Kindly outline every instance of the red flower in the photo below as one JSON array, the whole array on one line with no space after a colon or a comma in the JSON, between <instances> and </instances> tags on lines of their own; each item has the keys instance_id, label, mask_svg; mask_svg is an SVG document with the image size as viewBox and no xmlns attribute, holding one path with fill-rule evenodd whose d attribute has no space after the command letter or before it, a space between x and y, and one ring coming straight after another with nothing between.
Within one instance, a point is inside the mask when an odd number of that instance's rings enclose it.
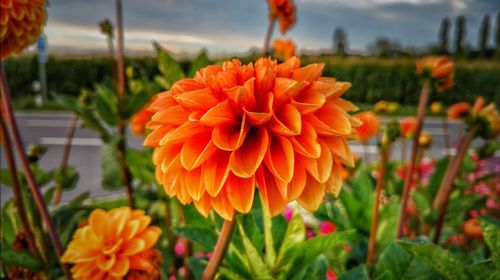
<instances>
[{"instance_id":1,"label":"red flower","mask_svg":"<svg viewBox=\"0 0 500 280\"><path fill-rule=\"evenodd\" d=\"M338 279L336 274L335 273L332 269L328 269L326 273L326 279L329 280L336 280Z\"/></svg>"},{"instance_id":2,"label":"red flower","mask_svg":"<svg viewBox=\"0 0 500 280\"><path fill-rule=\"evenodd\" d=\"M332 222L326 221L322 223L321 223L319 231L320 236L321 235L327 235L335 231L336 227Z\"/></svg>"}]
</instances>

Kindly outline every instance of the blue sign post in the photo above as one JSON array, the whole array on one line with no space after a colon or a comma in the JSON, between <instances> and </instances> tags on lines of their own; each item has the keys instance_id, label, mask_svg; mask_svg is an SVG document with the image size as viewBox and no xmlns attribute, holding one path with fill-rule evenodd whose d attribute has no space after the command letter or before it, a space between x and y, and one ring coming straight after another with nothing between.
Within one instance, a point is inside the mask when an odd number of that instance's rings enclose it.
<instances>
[{"instance_id":1,"label":"blue sign post","mask_svg":"<svg viewBox=\"0 0 500 280\"><path fill-rule=\"evenodd\" d=\"M47 43L46 36L43 34L38 38L37 43L37 58L39 65L39 78L41 86L42 102L42 103L46 101L47 99L47 85L46 72L45 65L48 61L47 56Z\"/></svg>"}]
</instances>

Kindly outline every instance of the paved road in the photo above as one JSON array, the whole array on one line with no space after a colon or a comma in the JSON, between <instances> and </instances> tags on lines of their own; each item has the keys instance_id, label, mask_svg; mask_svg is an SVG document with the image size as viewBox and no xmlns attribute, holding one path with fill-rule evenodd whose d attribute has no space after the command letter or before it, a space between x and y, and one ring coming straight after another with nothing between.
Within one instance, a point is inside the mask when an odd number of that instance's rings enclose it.
<instances>
[{"instance_id":1,"label":"paved road","mask_svg":"<svg viewBox=\"0 0 500 280\"><path fill-rule=\"evenodd\" d=\"M48 151L40 163L42 168L49 169L59 166L65 142L65 137L71 122L71 113L34 113L16 112L18 124L25 144L36 143L47 146ZM80 180L77 187L72 191L64 193L63 200L68 200L83 192L90 190L92 197L100 197L121 194L121 191L109 192L100 187L100 158L101 142L96 133L88 129L77 128L70 157L69 163L77 167L80 174ZM427 119L424 129L433 136L433 147L425 154L434 157L441 157L445 153L443 137L442 124L441 119ZM449 122L450 139L455 143L462 126L457 122ZM375 160L377 155L376 139L367 144L370 160ZM8 200L12 195L9 187L1 186L1 204ZM141 147L142 139L129 135L129 145L133 147ZM352 142L351 148L362 157L363 146ZM401 149L398 142L394 148L392 158L401 158ZM1 159L1 168L6 166L3 149Z\"/></svg>"}]
</instances>

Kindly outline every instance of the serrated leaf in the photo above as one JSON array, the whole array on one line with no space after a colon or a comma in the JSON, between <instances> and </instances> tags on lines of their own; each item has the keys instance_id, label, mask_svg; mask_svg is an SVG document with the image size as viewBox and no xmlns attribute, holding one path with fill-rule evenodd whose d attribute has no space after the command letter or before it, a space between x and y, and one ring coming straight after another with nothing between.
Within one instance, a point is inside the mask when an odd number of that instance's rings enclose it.
<instances>
[{"instance_id":1,"label":"serrated leaf","mask_svg":"<svg viewBox=\"0 0 500 280\"><path fill-rule=\"evenodd\" d=\"M284 238L279 249L275 265L275 267L283 264L283 260L286 254L295 246L299 244L305 240L306 236L306 231L304 222L302 217L296 210L292 218L289 222Z\"/></svg>"},{"instance_id":2,"label":"serrated leaf","mask_svg":"<svg viewBox=\"0 0 500 280\"><path fill-rule=\"evenodd\" d=\"M341 274L338 279L341 280L368 280L370 279L366 268L365 265L360 265Z\"/></svg>"},{"instance_id":3,"label":"serrated leaf","mask_svg":"<svg viewBox=\"0 0 500 280\"><path fill-rule=\"evenodd\" d=\"M119 118L118 113L118 99L116 93L110 88L104 85L100 84L95 84L95 90L97 98L96 101L96 105L97 111L100 117L109 125L113 126L117 124Z\"/></svg>"},{"instance_id":4,"label":"serrated leaf","mask_svg":"<svg viewBox=\"0 0 500 280\"><path fill-rule=\"evenodd\" d=\"M404 241L398 243L404 248L410 252L418 259L430 266L446 279L454 280L457 279L467 279L465 269L465 264L456 257L454 256L448 251L440 247L433 244L420 244Z\"/></svg>"},{"instance_id":5,"label":"serrated leaf","mask_svg":"<svg viewBox=\"0 0 500 280\"><path fill-rule=\"evenodd\" d=\"M132 177L139 180L143 184L156 184L155 169L152 160L151 150L140 150L128 148L127 151L127 164L132 174Z\"/></svg>"},{"instance_id":6,"label":"serrated leaf","mask_svg":"<svg viewBox=\"0 0 500 280\"><path fill-rule=\"evenodd\" d=\"M268 267L265 263L259 251L256 249L247 235L244 228L240 222L236 222L242 239L244 250L249 262L249 265L252 271L252 274L255 278L264 280L265 279L273 279L270 271Z\"/></svg>"},{"instance_id":7,"label":"serrated leaf","mask_svg":"<svg viewBox=\"0 0 500 280\"><path fill-rule=\"evenodd\" d=\"M202 277L203 272L208 262L206 259L195 257L190 257L188 260L188 264L196 280L197 279L201 279Z\"/></svg>"},{"instance_id":8,"label":"serrated leaf","mask_svg":"<svg viewBox=\"0 0 500 280\"><path fill-rule=\"evenodd\" d=\"M163 49L159 43L155 42L153 44L156 50L158 63L158 69L162 74L166 81L169 88L176 82L184 77L184 73L177 62L175 60L167 50Z\"/></svg>"},{"instance_id":9,"label":"serrated leaf","mask_svg":"<svg viewBox=\"0 0 500 280\"><path fill-rule=\"evenodd\" d=\"M217 235L212 229L208 228L192 226L186 226L182 227L177 227L173 229L176 234L180 236L184 237L189 240L197 243L203 246L210 251L213 251L217 240Z\"/></svg>"},{"instance_id":10,"label":"serrated leaf","mask_svg":"<svg viewBox=\"0 0 500 280\"><path fill-rule=\"evenodd\" d=\"M79 174L74 166L70 165L66 165L63 169L59 169L55 171L54 176L54 181L65 190L71 190L75 188L78 182L79 178Z\"/></svg>"},{"instance_id":11,"label":"serrated leaf","mask_svg":"<svg viewBox=\"0 0 500 280\"><path fill-rule=\"evenodd\" d=\"M2 238L6 240L8 244L12 244L15 238L16 233L19 229L18 223L16 222L17 218L17 211L15 211L15 205L14 200L10 199L12 200L7 201L2 208L1 218L0 222L1 224Z\"/></svg>"},{"instance_id":12,"label":"serrated leaf","mask_svg":"<svg viewBox=\"0 0 500 280\"><path fill-rule=\"evenodd\" d=\"M208 57L206 49L203 49L194 60L191 65L189 72L188 77L194 77L195 73L200 69L207 66L210 62Z\"/></svg>"},{"instance_id":13,"label":"serrated leaf","mask_svg":"<svg viewBox=\"0 0 500 280\"><path fill-rule=\"evenodd\" d=\"M484 240L491 252L494 263L500 268L500 227L484 219L479 220L483 232Z\"/></svg>"},{"instance_id":14,"label":"serrated leaf","mask_svg":"<svg viewBox=\"0 0 500 280\"><path fill-rule=\"evenodd\" d=\"M20 252L14 251L7 246L3 246L0 250L0 258L5 265L14 266L25 268L29 269L30 271L37 272L43 270L43 262L34 257L29 253L25 251Z\"/></svg>"},{"instance_id":15,"label":"serrated leaf","mask_svg":"<svg viewBox=\"0 0 500 280\"><path fill-rule=\"evenodd\" d=\"M11 178L10 172L7 168L3 168L1 169L0 170L0 182L2 185L11 187L13 183L12 180L12 176ZM18 172L18 182L21 182L23 176L21 172Z\"/></svg>"},{"instance_id":16,"label":"serrated leaf","mask_svg":"<svg viewBox=\"0 0 500 280\"><path fill-rule=\"evenodd\" d=\"M101 159L102 181L102 186L106 189L113 190L121 188L124 186L124 183L120 167L118 153L116 145L110 144L106 144L102 147L101 154Z\"/></svg>"},{"instance_id":17,"label":"serrated leaf","mask_svg":"<svg viewBox=\"0 0 500 280\"><path fill-rule=\"evenodd\" d=\"M427 200L431 202L434 198L438 190L443 179L448 166L449 161L448 157L443 157L443 158L439 160L436 164L435 170L431 177L430 176L428 187L428 191L424 193L427 195Z\"/></svg>"}]
</instances>

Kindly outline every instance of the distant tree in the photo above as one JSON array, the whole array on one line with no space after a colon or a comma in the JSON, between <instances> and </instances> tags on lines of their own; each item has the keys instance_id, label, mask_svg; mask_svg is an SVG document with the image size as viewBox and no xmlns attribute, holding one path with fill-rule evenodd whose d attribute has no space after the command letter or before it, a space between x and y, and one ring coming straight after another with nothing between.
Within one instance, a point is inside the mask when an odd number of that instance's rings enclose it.
<instances>
[{"instance_id":1,"label":"distant tree","mask_svg":"<svg viewBox=\"0 0 500 280\"><path fill-rule=\"evenodd\" d=\"M456 54L460 56L464 54L464 41L466 34L466 20L465 16L461 15L457 17L455 24L456 28L455 43L455 48Z\"/></svg>"},{"instance_id":2,"label":"distant tree","mask_svg":"<svg viewBox=\"0 0 500 280\"><path fill-rule=\"evenodd\" d=\"M449 43L449 38L450 22L449 18L446 17L442 19L439 34L439 45L440 51L443 55L448 53Z\"/></svg>"},{"instance_id":3,"label":"distant tree","mask_svg":"<svg viewBox=\"0 0 500 280\"><path fill-rule=\"evenodd\" d=\"M487 13L483 18L480 26L479 35L479 47L481 56L485 56L487 51L490 32L490 17Z\"/></svg>"},{"instance_id":4,"label":"distant tree","mask_svg":"<svg viewBox=\"0 0 500 280\"><path fill-rule=\"evenodd\" d=\"M382 57L393 57L402 55L403 49L400 43L396 41L391 40L390 38L382 37L377 37L375 41L375 42L369 44L368 47L369 51L373 54Z\"/></svg>"},{"instance_id":5,"label":"distant tree","mask_svg":"<svg viewBox=\"0 0 500 280\"><path fill-rule=\"evenodd\" d=\"M496 17L496 25L495 36L495 40L496 56L499 57L500 57L500 12L497 12Z\"/></svg>"},{"instance_id":6,"label":"distant tree","mask_svg":"<svg viewBox=\"0 0 500 280\"><path fill-rule=\"evenodd\" d=\"M342 27L337 27L334 32L333 37L334 50L337 55L341 55L342 56L346 55L347 43L347 34Z\"/></svg>"}]
</instances>

